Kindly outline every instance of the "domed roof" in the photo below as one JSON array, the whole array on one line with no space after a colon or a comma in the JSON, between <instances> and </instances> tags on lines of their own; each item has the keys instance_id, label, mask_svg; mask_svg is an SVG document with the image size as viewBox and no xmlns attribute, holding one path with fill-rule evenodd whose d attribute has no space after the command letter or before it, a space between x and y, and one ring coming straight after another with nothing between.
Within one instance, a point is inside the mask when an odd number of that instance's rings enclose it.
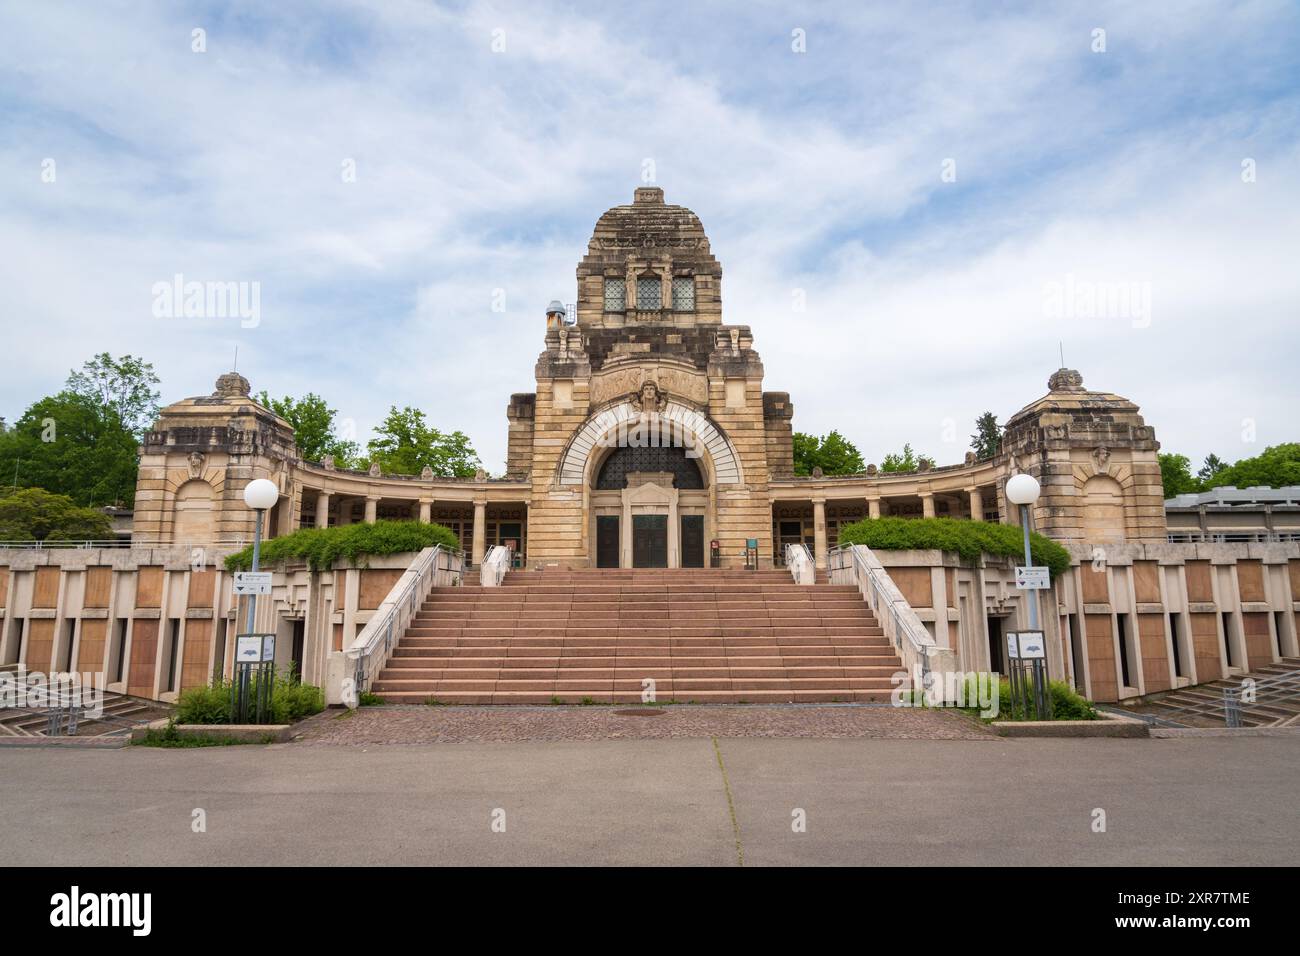
<instances>
[{"instance_id":1,"label":"domed roof","mask_svg":"<svg viewBox=\"0 0 1300 956\"><path fill-rule=\"evenodd\" d=\"M1129 414L1138 412L1138 406L1131 401L1116 394L1089 390L1084 387L1081 374L1076 370L1061 367L1050 376L1048 382L1048 394L1024 407L1008 420L1007 427L1028 418L1054 414L1074 415L1082 412L1092 415L1119 414Z\"/></svg>"}]
</instances>

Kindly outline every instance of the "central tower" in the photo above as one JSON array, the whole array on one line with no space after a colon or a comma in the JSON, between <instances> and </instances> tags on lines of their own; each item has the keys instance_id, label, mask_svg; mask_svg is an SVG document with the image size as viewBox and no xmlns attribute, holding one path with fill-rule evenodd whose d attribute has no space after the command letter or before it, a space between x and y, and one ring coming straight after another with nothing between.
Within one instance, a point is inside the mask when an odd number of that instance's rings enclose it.
<instances>
[{"instance_id":1,"label":"central tower","mask_svg":"<svg viewBox=\"0 0 1300 956\"><path fill-rule=\"evenodd\" d=\"M639 187L631 204L613 207L598 219L585 256L578 265L576 324L567 326L553 309L547 321L546 348L536 363L537 393L513 396L509 412L511 431L509 472L531 480L529 562L540 565L631 567L689 567L710 564L715 541L720 566L740 566L747 541L756 540L762 558L772 558L769 472L790 473L790 409L788 395L762 392L763 367L748 326L722 323L721 270L698 216L684 207L666 204L660 187Z\"/></svg>"}]
</instances>

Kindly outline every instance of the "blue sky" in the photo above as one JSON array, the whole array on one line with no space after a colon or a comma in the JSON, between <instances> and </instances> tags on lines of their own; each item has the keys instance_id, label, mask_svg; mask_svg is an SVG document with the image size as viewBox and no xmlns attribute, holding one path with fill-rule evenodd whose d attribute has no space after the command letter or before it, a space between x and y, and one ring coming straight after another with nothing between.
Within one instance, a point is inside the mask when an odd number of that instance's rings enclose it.
<instances>
[{"instance_id":1,"label":"blue sky","mask_svg":"<svg viewBox=\"0 0 1300 956\"><path fill-rule=\"evenodd\" d=\"M1006 416L1043 393L1060 348L1088 385L1135 399L1166 450L1236 459L1299 436L1296 365L1300 294L1300 7L1290 2L779 4L638 4L636 16L613 4L352 2L9 4L0 9L0 261L7 348L0 352L0 412L11 421L95 351L144 355L160 372L164 402L207 392L239 348L239 368L260 391L324 394L362 442L390 404L422 406L440 427L469 432L489 470L502 469L509 393L530 390L549 299L574 300L574 270L602 210L627 201L649 167L671 201L699 213L723 268L724 321L752 325L771 389L791 392L799 431L842 430L875 462L907 441L943 463L960 461L980 411ZM261 319L155 317L152 288L178 273L191 280L259 283ZM1078 304L1064 316L1046 304L1064 286L1150 296L1145 316ZM205 30L206 50L194 52L192 30ZM505 290L505 312L492 311L494 290Z\"/></svg>"}]
</instances>

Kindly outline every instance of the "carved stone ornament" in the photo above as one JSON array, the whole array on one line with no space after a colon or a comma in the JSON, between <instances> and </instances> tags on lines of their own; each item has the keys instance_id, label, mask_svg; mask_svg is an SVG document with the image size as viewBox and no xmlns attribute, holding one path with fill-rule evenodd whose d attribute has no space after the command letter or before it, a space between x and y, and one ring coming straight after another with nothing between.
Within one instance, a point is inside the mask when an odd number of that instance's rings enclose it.
<instances>
[{"instance_id":1,"label":"carved stone ornament","mask_svg":"<svg viewBox=\"0 0 1300 956\"><path fill-rule=\"evenodd\" d=\"M875 464L868 464L866 470L866 474L869 476L876 476L878 473L878 466Z\"/></svg>"},{"instance_id":2,"label":"carved stone ornament","mask_svg":"<svg viewBox=\"0 0 1300 956\"><path fill-rule=\"evenodd\" d=\"M1068 427L1064 424L1058 424L1045 426L1044 432L1046 440L1065 440L1068 436Z\"/></svg>"},{"instance_id":3,"label":"carved stone ornament","mask_svg":"<svg viewBox=\"0 0 1300 956\"><path fill-rule=\"evenodd\" d=\"M740 330L736 328L733 328L729 330L732 351L735 353L739 353L740 349Z\"/></svg>"},{"instance_id":4,"label":"carved stone ornament","mask_svg":"<svg viewBox=\"0 0 1300 956\"><path fill-rule=\"evenodd\" d=\"M251 393L251 386L248 379L234 371L220 375L216 382L215 395L229 397L248 397Z\"/></svg>"},{"instance_id":5,"label":"carved stone ornament","mask_svg":"<svg viewBox=\"0 0 1300 956\"><path fill-rule=\"evenodd\" d=\"M976 464L978 460L975 451L966 451L964 463L968 466Z\"/></svg>"},{"instance_id":6,"label":"carved stone ornament","mask_svg":"<svg viewBox=\"0 0 1300 956\"><path fill-rule=\"evenodd\" d=\"M192 479L197 479L201 477L203 467L205 460L204 454L194 451L189 454L188 459L188 465L189 477Z\"/></svg>"},{"instance_id":7,"label":"carved stone ornament","mask_svg":"<svg viewBox=\"0 0 1300 956\"><path fill-rule=\"evenodd\" d=\"M1105 445L1101 445L1091 454L1094 461L1096 474L1103 475L1107 473L1110 459L1110 451Z\"/></svg>"},{"instance_id":8,"label":"carved stone ornament","mask_svg":"<svg viewBox=\"0 0 1300 956\"><path fill-rule=\"evenodd\" d=\"M642 385L639 393L634 393L631 399L632 404L639 408L642 415L656 414L662 410L666 404L666 398L660 391L657 383L651 380L646 380Z\"/></svg>"},{"instance_id":9,"label":"carved stone ornament","mask_svg":"<svg viewBox=\"0 0 1300 956\"><path fill-rule=\"evenodd\" d=\"M422 470L420 476L423 480L431 480L434 476L431 466L425 465Z\"/></svg>"},{"instance_id":10,"label":"carved stone ornament","mask_svg":"<svg viewBox=\"0 0 1300 956\"><path fill-rule=\"evenodd\" d=\"M335 459L333 455L325 455L322 460L321 464L324 469L330 471L335 470Z\"/></svg>"},{"instance_id":11,"label":"carved stone ornament","mask_svg":"<svg viewBox=\"0 0 1300 956\"><path fill-rule=\"evenodd\" d=\"M1077 370L1060 368L1048 378L1049 391L1076 390L1081 390L1083 386L1082 376Z\"/></svg>"},{"instance_id":12,"label":"carved stone ornament","mask_svg":"<svg viewBox=\"0 0 1300 956\"><path fill-rule=\"evenodd\" d=\"M370 466L368 473L370 477L381 477L381 470L380 466L377 462L373 462Z\"/></svg>"},{"instance_id":13,"label":"carved stone ornament","mask_svg":"<svg viewBox=\"0 0 1300 956\"><path fill-rule=\"evenodd\" d=\"M816 466L812 469L812 473L811 477L815 479L820 479L824 477L824 471L820 466Z\"/></svg>"},{"instance_id":14,"label":"carved stone ornament","mask_svg":"<svg viewBox=\"0 0 1300 956\"><path fill-rule=\"evenodd\" d=\"M488 476L486 470L480 467L475 470L475 480L480 481L485 481Z\"/></svg>"}]
</instances>

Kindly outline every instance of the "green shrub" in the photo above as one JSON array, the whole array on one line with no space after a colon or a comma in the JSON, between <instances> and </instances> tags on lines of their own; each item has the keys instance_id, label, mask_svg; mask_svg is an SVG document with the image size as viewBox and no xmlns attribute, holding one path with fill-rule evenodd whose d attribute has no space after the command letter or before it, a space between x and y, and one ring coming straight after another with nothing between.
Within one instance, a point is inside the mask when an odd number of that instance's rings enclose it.
<instances>
[{"instance_id":1,"label":"green shrub","mask_svg":"<svg viewBox=\"0 0 1300 956\"><path fill-rule=\"evenodd\" d=\"M181 724L231 724L231 700L230 685L219 679L210 686L197 687L183 691L180 695L176 706L175 721Z\"/></svg>"},{"instance_id":2,"label":"green shrub","mask_svg":"<svg viewBox=\"0 0 1300 956\"><path fill-rule=\"evenodd\" d=\"M358 702L358 706L362 707L371 706L379 706L384 704L383 698L378 694L368 691L364 691L359 695Z\"/></svg>"},{"instance_id":3,"label":"green shrub","mask_svg":"<svg viewBox=\"0 0 1300 956\"><path fill-rule=\"evenodd\" d=\"M1051 720L1098 720L1099 716L1092 703L1080 695L1066 681L1049 681L1052 712ZM999 713L995 720L1010 720L1012 715L1010 681L1004 678L1001 682L1000 691ZM1031 702L1031 712L1025 719L1034 719Z\"/></svg>"},{"instance_id":4,"label":"green shrub","mask_svg":"<svg viewBox=\"0 0 1300 956\"><path fill-rule=\"evenodd\" d=\"M178 699L175 720L181 724L232 724L232 683L218 679L210 686L193 688L182 693ZM322 711L325 706L323 691L318 687L298 682L292 671L276 675L272 690L271 723L291 723ZM250 682L250 694L256 695L256 679Z\"/></svg>"},{"instance_id":5,"label":"green shrub","mask_svg":"<svg viewBox=\"0 0 1300 956\"><path fill-rule=\"evenodd\" d=\"M364 556L415 552L438 545L451 549L459 549L459 540L451 530L442 525L411 521L388 521L371 524L361 523L330 528L307 528L262 543L260 556L262 565L273 565L292 559L304 560L314 570L328 570L338 559L345 559L355 567ZM252 566L252 545L225 558L225 564L228 571L247 570Z\"/></svg>"},{"instance_id":6,"label":"green shrub","mask_svg":"<svg viewBox=\"0 0 1300 956\"><path fill-rule=\"evenodd\" d=\"M950 518L924 518L918 519L885 517L865 519L840 528L839 539L840 544L861 544L877 550L939 550L956 552L967 561L976 561L983 553L1023 559L1023 531L1017 526ZM1064 548L1050 539L1031 531L1031 554L1036 565L1049 567L1053 579L1070 568L1070 557Z\"/></svg>"}]
</instances>

